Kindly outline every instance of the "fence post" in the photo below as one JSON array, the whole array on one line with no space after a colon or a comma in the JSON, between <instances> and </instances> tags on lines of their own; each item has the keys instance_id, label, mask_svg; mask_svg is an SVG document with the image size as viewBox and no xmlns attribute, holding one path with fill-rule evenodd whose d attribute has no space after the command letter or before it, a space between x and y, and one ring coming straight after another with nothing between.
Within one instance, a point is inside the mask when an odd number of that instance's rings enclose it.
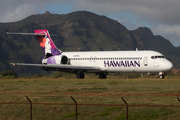
<instances>
[{"instance_id":1,"label":"fence post","mask_svg":"<svg viewBox=\"0 0 180 120\"><path fill-rule=\"evenodd\" d=\"M26 95L26 97L30 103L30 120L32 120L32 103L28 97Z\"/></svg>"},{"instance_id":2,"label":"fence post","mask_svg":"<svg viewBox=\"0 0 180 120\"><path fill-rule=\"evenodd\" d=\"M180 103L180 100L177 96L177 99Z\"/></svg>"},{"instance_id":3,"label":"fence post","mask_svg":"<svg viewBox=\"0 0 180 120\"><path fill-rule=\"evenodd\" d=\"M128 120L128 106L127 102L122 98L124 97L121 97L124 102L126 105L126 120Z\"/></svg>"},{"instance_id":4,"label":"fence post","mask_svg":"<svg viewBox=\"0 0 180 120\"><path fill-rule=\"evenodd\" d=\"M76 120L77 120L77 103L73 97L71 95L72 100L75 102L76 106Z\"/></svg>"}]
</instances>

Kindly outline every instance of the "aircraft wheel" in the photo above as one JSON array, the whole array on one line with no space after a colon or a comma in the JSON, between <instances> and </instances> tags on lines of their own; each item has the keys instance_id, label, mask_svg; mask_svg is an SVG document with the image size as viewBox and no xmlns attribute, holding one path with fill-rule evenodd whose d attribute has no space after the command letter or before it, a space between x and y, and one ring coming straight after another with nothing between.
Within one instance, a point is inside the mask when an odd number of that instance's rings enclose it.
<instances>
[{"instance_id":1,"label":"aircraft wheel","mask_svg":"<svg viewBox=\"0 0 180 120\"><path fill-rule=\"evenodd\" d=\"M77 74L77 78L80 79L84 79L84 74L82 72L81 74Z\"/></svg>"},{"instance_id":2,"label":"aircraft wheel","mask_svg":"<svg viewBox=\"0 0 180 120\"><path fill-rule=\"evenodd\" d=\"M163 74L159 76L161 77L159 78L164 79L165 77L165 75Z\"/></svg>"},{"instance_id":3,"label":"aircraft wheel","mask_svg":"<svg viewBox=\"0 0 180 120\"><path fill-rule=\"evenodd\" d=\"M160 79L164 79L165 77L165 73L163 72L161 72L159 73Z\"/></svg>"},{"instance_id":4,"label":"aircraft wheel","mask_svg":"<svg viewBox=\"0 0 180 120\"><path fill-rule=\"evenodd\" d=\"M104 74L99 74L99 79L106 79L107 78L106 74L102 73Z\"/></svg>"}]
</instances>

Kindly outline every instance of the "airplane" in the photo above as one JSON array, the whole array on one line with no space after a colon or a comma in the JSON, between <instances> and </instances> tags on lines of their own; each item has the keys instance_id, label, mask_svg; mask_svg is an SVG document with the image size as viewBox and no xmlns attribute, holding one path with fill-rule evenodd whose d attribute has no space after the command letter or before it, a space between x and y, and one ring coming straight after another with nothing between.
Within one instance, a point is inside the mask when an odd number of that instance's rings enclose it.
<instances>
[{"instance_id":1,"label":"airplane","mask_svg":"<svg viewBox=\"0 0 180 120\"><path fill-rule=\"evenodd\" d=\"M7 34L12 34L31 35L35 35L38 39L40 46L42 49L44 54L44 58L42 60L42 64L17 63L10 63L13 65L38 66L47 71L53 70L54 71L60 71L69 72L77 74L77 79L81 79L85 78L84 74L85 72L90 73L94 73L99 74L99 79L106 79L109 72L110 73L115 73L128 72L137 73L135 72L142 73L151 73L159 72L160 78L164 78L165 74L164 73L172 69L173 68L173 64L168 60L164 57L164 55L156 51L148 50L137 50L137 49L133 51L96 51L74 52L63 52L56 47L50 36L49 31L45 29L40 29L42 30L34 30L34 33L17 33L7 32Z\"/></svg>"}]
</instances>

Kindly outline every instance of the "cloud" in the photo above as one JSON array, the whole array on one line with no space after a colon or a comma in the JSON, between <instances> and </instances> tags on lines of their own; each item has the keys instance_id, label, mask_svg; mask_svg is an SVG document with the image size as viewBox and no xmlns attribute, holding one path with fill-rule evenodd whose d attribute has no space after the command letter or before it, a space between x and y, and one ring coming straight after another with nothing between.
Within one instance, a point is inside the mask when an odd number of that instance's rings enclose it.
<instances>
[{"instance_id":1,"label":"cloud","mask_svg":"<svg viewBox=\"0 0 180 120\"><path fill-rule=\"evenodd\" d=\"M169 40L170 40L173 45L176 46L180 46L180 26L179 24L173 25L162 24L158 24L158 25L153 27L152 30L154 33L154 34L158 34L157 33Z\"/></svg>"},{"instance_id":2,"label":"cloud","mask_svg":"<svg viewBox=\"0 0 180 120\"><path fill-rule=\"evenodd\" d=\"M26 16L28 15L26 14L31 14L36 12L34 7L28 4L24 4L19 6L18 5L15 9L14 7L14 10L10 11L11 10L6 11L6 13L2 14L3 16L0 20L0 21L7 22L17 21L21 19Z\"/></svg>"},{"instance_id":3,"label":"cloud","mask_svg":"<svg viewBox=\"0 0 180 120\"><path fill-rule=\"evenodd\" d=\"M180 1L178 0L170 0L172 1L166 0L110 0L77 0L76 8L87 9L98 12L100 14L111 14L128 12L135 15L140 18L144 19L148 21L154 21L170 23L174 23L174 22L178 23L180 19L179 13L180 7L179 8ZM176 14L176 18L175 16Z\"/></svg>"},{"instance_id":4,"label":"cloud","mask_svg":"<svg viewBox=\"0 0 180 120\"><path fill-rule=\"evenodd\" d=\"M20 20L24 18L33 14L38 14L43 11L46 7L54 3L58 3L59 4L64 1L62 0L3 0L5 1L1 1L0 8L0 22L12 22ZM67 0L67 2L70 1L72 0Z\"/></svg>"},{"instance_id":5,"label":"cloud","mask_svg":"<svg viewBox=\"0 0 180 120\"><path fill-rule=\"evenodd\" d=\"M1 1L0 8L0 12L1 10L0 14L1 18L0 16L0 22L11 22L19 20L23 18L23 17L27 17L27 15L34 13L37 11L35 6L32 6L34 5L28 2L24 2L20 0L7 0L2 2Z\"/></svg>"}]
</instances>

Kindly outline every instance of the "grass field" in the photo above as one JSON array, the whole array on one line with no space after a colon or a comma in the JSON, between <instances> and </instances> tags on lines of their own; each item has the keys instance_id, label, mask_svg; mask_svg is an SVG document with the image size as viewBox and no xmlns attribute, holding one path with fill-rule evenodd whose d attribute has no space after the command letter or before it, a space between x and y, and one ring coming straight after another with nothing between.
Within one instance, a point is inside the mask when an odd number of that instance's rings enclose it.
<instances>
[{"instance_id":1,"label":"grass field","mask_svg":"<svg viewBox=\"0 0 180 120\"><path fill-rule=\"evenodd\" d=\"M21 78L15 79L0 79L0 102L18 102L29 103L25 96L28 96L32 103L74 103L71 96L79 103L98 104L126 104L122 101L121 97L123 97L129 105L139 105L137 104L146 105L180 105L180 103L177 99L177 97L180 97L180 78L170 78L166 77L166 79L150 78L123 79L113 78L103 79L74 79L56 78L42 77L44 78L30 79L25 79ZM117 120L126 120L126 106L78 106L78 120L110 120L114 119ZM129 106L129 120L180 120L180 107L133 107ZM75 106L65 105L33 105L33 120L70 120L75 119ZM30 119L29 114L29 105L14 105L0 104L0 120L25 120Z\"/></svg>"}]
</instances>

